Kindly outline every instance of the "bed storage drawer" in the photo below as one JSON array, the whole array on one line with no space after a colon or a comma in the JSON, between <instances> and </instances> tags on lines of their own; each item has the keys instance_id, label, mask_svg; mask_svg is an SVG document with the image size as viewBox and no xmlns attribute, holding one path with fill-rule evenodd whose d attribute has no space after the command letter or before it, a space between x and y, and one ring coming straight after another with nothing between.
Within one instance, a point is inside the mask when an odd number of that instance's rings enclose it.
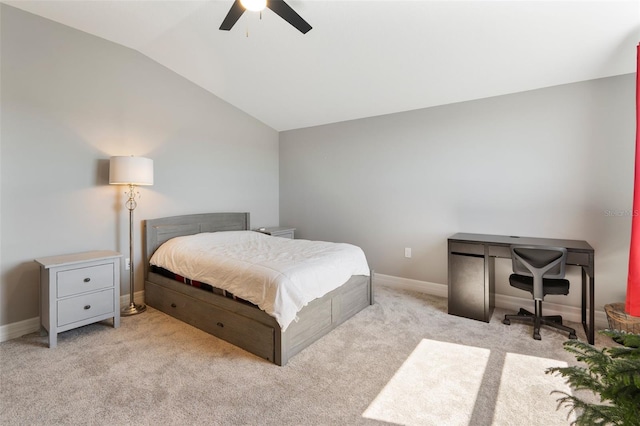
<instances>
[{"instance_id":1,"label":"bed storage drawer","mask_svg":"<svg viewBox=\"0 0 640 426\"><path fill-rule=\"evenodd\" d=\"M369 305L370 295L369 293L370 289L367 277L360 276L353 278L342 287L343 291L342 296L334 302L333 320L335 324L340 324L348 319Z\"/></svg>"},{"instance_id":2,"label":"bed storage drawer","mask_svg":"<svg viewBox=\"0 0 640 426\"><path fill-rule=\"evenodd\" d=\"M289 343L291 350L291 354L296 353L308 345L310 341L315 341L318 335L322 335L333 328L332 317L332 311L333 299L316 299L305 307L305 316L311 320L303 323L295 321L290 324L286 332L289 339Z\"/></svg>"},{"instance_id":3,"label":"bed storage drawer","mask_svg":"<svg viewBox=\"0 0 640 426\"><path fill-rule=\"evenodd\" d=\"M145 300L148 305L218 337L270 361L274 361L275 333L274 328L210 303L206 303L185 294L171 290L147 281L145 291Z\"/></svg>"}]
</instances>

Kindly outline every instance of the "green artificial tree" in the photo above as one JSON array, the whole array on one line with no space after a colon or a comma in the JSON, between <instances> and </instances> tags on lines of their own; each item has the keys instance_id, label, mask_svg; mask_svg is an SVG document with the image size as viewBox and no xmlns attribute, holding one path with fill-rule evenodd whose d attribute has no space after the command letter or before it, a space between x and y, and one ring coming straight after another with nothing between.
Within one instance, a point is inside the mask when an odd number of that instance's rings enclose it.
<instances>
[{"instance_id":1,"label":"green artificial tree","mask_svg":"<svg viewBox=\"0 0 640 426\"><path fill-rule=\"evenodd\" d=\"M576 390L588 390L599 396L601 404L589 403L577 397L561 391L553 391L565 395L558 399L558 407L565 406L577 414L576 425L611 425L640 426L640 335L614 330L600 331L625 346L606 348L600 350L589 344L575 340L564 342L564 349L574 354L577 360L585 363L586 367L576 366L548 368L545 373L561 375L566 378L569 385Z\"/></svg>"}]
</instances>

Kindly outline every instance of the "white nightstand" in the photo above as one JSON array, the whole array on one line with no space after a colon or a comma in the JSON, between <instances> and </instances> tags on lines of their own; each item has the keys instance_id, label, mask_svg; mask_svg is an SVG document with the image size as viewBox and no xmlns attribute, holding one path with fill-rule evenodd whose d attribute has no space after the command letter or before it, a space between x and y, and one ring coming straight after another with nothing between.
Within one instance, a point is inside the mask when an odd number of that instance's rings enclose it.
<instances>
[{"instance_id":1,"label":"white nightstand","mask_svg":"<svg viewBox=\"0 0 640 426\"><path fill-rule=\"evenodd\" d=\"M294 232L296 228L286 227L267 227L265 228L260 228L256 230L256 231L273 236L277 236L278 237L294 239Z\"/></svg>"},{"instance_id":2,"label":"white nightstand","mask_svg":"<svg viewBox=\"0 0 640 426\"><path fill-rule=\"evenodd\" d=\"M121 254L113 251L92 251L81 253L34 259L40 266L41 310L41 327L49 333L49 348L56 347L58 333L113 317L113 328L120 327L120 262Z\"/></svg>"}]
</instances>

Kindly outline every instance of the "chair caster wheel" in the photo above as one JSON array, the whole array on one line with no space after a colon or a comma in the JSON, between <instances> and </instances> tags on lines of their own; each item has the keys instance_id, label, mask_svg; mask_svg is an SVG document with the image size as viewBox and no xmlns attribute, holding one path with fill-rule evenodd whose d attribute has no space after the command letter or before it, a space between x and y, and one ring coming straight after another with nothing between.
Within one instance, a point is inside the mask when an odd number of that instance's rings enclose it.
<instances>
[{"instance_id":1,"label":"chair caster wheel","mask_svg":"<svg viewBox=\"0 0 640 426\"><path fill-rule=\"evenodd\" d=\"M511 325L509 324L511 323L509 319L505 319L501 322L503 322L503 324L507 325Z\"/></svg>"},{"instance_id":2,"label":"chair caster wheel","mask_svg":"<svg viewBox=\"0 0 640 426\"><path fill-rule=\"evenodd\" d=\"M569 339L575 340L577 339L577 335L574 333L570 333L569 335Z\"/></svg>"},{"instance_id":3,"label":"chair caster wheel","mask_svg":"<svg viewBox=\"0 0 640 426\"><path fill-rule=\"evenodd\" d=\"M533 336L534 339L537 340L541 340L541 336L540 333L534 333Z\"/></svg>"}]
</instances>

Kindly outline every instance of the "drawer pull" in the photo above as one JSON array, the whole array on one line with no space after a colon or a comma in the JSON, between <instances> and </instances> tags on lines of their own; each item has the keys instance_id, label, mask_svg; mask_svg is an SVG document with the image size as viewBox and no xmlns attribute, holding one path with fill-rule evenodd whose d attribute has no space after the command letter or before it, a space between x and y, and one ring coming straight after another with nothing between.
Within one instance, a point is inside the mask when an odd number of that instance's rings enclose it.
<instances>
[{"instance_id":1,"label":"drawer pull","mask_svg":"<svg viewBox=\"0 0 640 426\"><path fill-rule=\"evenodd\" d=\"M175 303L171 303L171 307L174 308L178 307L177 306Z\"/></svg>"},{"instance_id":2,"label":"drawer pull","mask_svg":"<svg viewBox=\"0 0 640 426\"><path fill-rule=\"evenodd\" d=\"M91 307L91 305L85 305L84 308L85 310L89 310Z\"/></svg>"},{"instance_id":3,"label":"drawer pull","mask_svg":"<svg viewBox=\"0 0 640 426\"><path fill-rule=\"evenodd\" d=\"M91 279L89 278L84 278L84 282L87 283L91 281Z\"/></svg>"},{"instance_id":4,"label":"drawer pull","mask_svg":"<svg viewBox=\"0 0 640 426\"><path fill-rule=\"evenodd\" d=\"M224 324L220 322L219 323L218 321L217 326L222 327L224 327Z\"/></svg>"}]
</instances>

